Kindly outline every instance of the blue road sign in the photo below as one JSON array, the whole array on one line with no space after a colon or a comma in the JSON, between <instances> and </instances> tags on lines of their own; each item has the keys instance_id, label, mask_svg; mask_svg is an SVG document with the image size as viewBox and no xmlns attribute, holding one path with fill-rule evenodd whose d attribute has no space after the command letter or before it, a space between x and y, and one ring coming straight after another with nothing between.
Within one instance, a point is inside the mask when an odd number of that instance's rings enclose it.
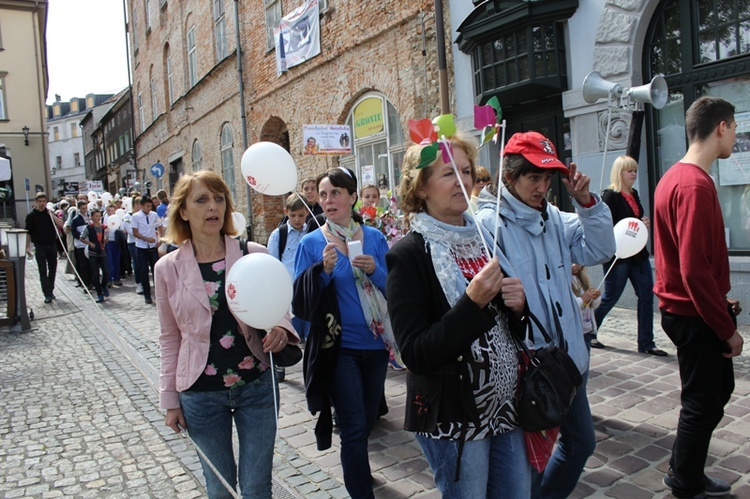
<instances>
[{"instance_id":1,"label":"blue road sign","mask_svg":"<svg viewBox=\"0 0 750 499\"><path fill-rule=\"evenodd\" d=\"M158 162L156 163L155 163L150 167L150 171L152 175L156 178L160 178L164 175L165 171L165 166Z\"/></svg>"}]
</instances>

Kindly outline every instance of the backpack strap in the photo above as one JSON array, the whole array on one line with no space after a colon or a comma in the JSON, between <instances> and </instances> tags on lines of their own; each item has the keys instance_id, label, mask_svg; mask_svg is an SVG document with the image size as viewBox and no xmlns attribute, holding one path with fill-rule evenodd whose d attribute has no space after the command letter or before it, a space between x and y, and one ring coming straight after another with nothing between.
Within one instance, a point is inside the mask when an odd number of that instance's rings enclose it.
<instances>
[{"instance_id":1,"label":"backpack strap","mask_svg":"<svg viewBox=\"0 0 750 499\"><path fill-rule=\"evenodd\" d=\"M288 226L285 222L285 224L279 227L279 239L278 243L279 243L278 251L279 259L281 260L285 249L288 237Z\"/></svg>"}]
</instances>

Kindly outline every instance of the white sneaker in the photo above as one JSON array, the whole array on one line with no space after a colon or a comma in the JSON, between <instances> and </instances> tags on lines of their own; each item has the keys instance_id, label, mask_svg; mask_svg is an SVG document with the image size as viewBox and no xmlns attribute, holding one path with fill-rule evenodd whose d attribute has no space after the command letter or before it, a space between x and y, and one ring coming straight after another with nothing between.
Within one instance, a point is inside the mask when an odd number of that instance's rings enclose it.
<instances>
[{"instance_id":1,"label":"white sneaker","mask_svg":"<svg viewBox=\"0 0 750 499\"><path fill-rule=\"evenodd\" d=\"M144 293L142 284L137 284L136 287L136 294L141 295Z\"/></svg>"}]
</instances>

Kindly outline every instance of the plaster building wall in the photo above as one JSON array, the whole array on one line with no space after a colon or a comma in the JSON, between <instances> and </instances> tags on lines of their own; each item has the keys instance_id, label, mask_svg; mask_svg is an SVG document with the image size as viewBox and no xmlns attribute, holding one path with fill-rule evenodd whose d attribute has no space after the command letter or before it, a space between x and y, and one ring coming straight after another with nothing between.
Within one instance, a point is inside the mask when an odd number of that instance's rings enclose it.
<instances>
[{"instance_id":1,"label":"plaster building wall","mask_svg":"<svg viewBox=\"0 0 750 499\"><path fill-rule=\"evenodd\" d=\"M83 131L79 125L84 113L77 113L73 116L48 121L48 127L50 131L49 142L49 167L53 181L52 190L48 196L58 196L63 182L76 182L85 180L85 170L83 140ZM57 140L54 131L55 126L59 131ZM61 164L57 165L59 156ZM75 129L76 136L72 136ZM78 160L76 165L76 153Z\"/></svg>"},{"instance_id":2,"label":"plaster building wall","mask_svg":"<svg viewBox=\"0 0 750 499\"><path fill-rule=\"evenodd\" d=\"M29 196L32 201L37 184L47 192L51 186L48 168L45 101L47 90L46 58L44 32L47 14L46 1L32 2L10 2L0 0L0 29L2 33L2 49L0 53L0 77L5 108L5 118L0 120L0 147L4 148L3 156L10 157L13 171L12 188L15 199L16 220L22 225L29 208L26 198L24 179L28 179L30 187ZM29 144L25 145L22 127L29 127Z\"/></svg>"}]
</instances>

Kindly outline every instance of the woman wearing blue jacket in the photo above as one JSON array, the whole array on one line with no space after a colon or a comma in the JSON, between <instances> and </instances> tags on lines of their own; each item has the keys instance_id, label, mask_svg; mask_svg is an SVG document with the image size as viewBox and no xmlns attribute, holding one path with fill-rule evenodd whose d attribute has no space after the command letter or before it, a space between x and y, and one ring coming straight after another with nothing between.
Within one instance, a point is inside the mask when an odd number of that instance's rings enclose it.
<instances>
[{"instance_id":1,"label":"woman wearing blue jacket","mask_svg":"<svg viewBox=\"0 0 750 499\"><path fill-rule=\"evenodd\" d=\"M578 390L565 421L561 426L559 443L543 472L534 477L533 497L552 498L565 498L573 491L589 456L593 454L596 442L591 414L586 392L589 366L589 352L584 340L582 323L571 285L571 262L587 266L598 264L608 260L616 252L609 207L589 191L589 178L577 170L575 163L569 169L557 158L554 144L538 132L514 133L505 149L502 196L499 215L496 210L496 183L480 192L478 219L493 236L497 225L497 244L510 263L507 273L521 278L529 310L535 314L554 338L559 331L567 344L568 352L582 373L583 383ZM564 174L563 182L574 201L576 213L563 213L545 199L552 177L558 171ZM541 333L531 340L540 341ZM543 338L537 347L543 347Z\"/></svg>"}]
</instances>

